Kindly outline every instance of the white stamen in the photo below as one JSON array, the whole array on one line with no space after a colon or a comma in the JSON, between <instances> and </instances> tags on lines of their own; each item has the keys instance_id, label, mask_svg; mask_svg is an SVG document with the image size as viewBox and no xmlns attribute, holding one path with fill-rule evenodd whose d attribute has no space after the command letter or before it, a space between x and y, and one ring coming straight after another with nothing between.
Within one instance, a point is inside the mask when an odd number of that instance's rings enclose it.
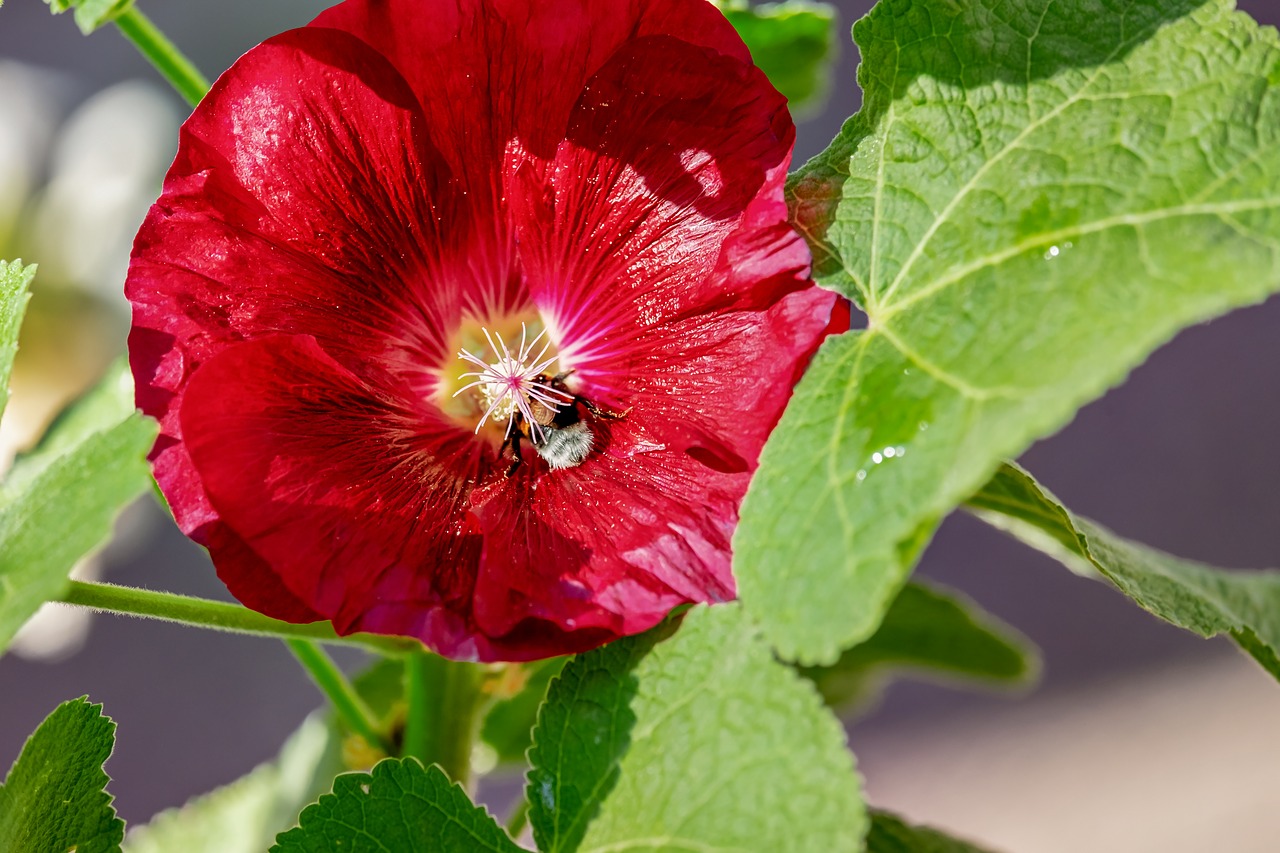
<instances>
[{"instance_id":1,"label":"white stamen","mask_svg":"<svg viewBox=\"0 0 1280 853\"><path fill-rule=\"evenodd\" d=\"M514 414L518 410L528 424L535 440L541 440L543 429L534 419L530 399L554 411L574 399L571 394L533 380L557 360L558 356L542 360L551 343L547 341L535 357L529 358L532 351L546 334L545 328L531 341L527 341L527 330L523 322L519 351L513 355L499 334L481 328L498 361L489 364L482 358L465 350L459 350L458 357L481 369L463 374L458 378L476 378L453 393L455 397L468 390L478 388L486 409L476 428L477 433L491 416L496 422L507 421L506 436L509 437L514 424Z\"/></svg>"}]
</instances>

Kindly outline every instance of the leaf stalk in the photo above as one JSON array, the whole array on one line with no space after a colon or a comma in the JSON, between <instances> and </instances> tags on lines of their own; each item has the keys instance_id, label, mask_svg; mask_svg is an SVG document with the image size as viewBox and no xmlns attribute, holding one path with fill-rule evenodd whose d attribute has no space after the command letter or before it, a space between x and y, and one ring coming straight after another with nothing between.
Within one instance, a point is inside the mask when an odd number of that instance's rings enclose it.
<instances>
[{"instance_id":1,"label":"leaf stalk","mask_svg":"<svg viewBox=\"0 0 1280 853\"><path fill-rule=\"evenodd\" d=\"M298 638L324 643L361 646L387 656L400 656L422 646L414 640L366 634L337 635L330 622L294 624L267 617L240 605L177 594L102 583L71 581L63 594L56 601L106 612L136 616L226 632L283 639Z\"/></svg>"},{"instance_id":2,"label":"leaf stalk","mask_svg":"<svg viewBox=\"0 0 1280 853\"><path fill-rule=\"evenodd\" d=\"M351 683L328 655L312 640L289 638L284 642L323 694L328 698L339 718L354 732L372 746L377 748L387 755L393 755L394 751L385 735L381 730L372 711L360 696Z\"/></svg>"},{"instance_id":3,"label":"leaf stalk","mask_svg":"<svg viewBox=\"0 0 1280 853\"><path fill-rule=\"evenodd\" d=\"M160 73L191 106L197 105L211 87L209 81L181 51L136 7L131 7L113 20L119 30Z\"/></svg>"}]
</instances>

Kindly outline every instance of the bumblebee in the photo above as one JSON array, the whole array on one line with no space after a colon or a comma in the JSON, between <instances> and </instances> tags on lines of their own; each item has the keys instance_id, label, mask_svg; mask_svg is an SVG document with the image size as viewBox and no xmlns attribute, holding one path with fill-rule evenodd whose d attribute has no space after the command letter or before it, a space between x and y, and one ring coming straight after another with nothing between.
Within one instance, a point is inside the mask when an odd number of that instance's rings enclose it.
<instances>
[{"instance_id":1,"label":"bumblebee","mask_svg":"<svg viewBox=\"0 0 1280 853\"><path fill-rule=\"evenodd\" d=\"M554 470L575 467L583 463L595 446L595 435L591 427L591 419L620 420L631 411L617 412L601 408L589 400L568 390L564 380L573 372L569 371L553 376L539 374L533 381L566 400L564 405L554 408L532 397L527 398L532 422L518 409L512 414L513 424L499 451L500 455L510 446L513 460L507 476L512 476L523 462L520 443L522 439L527 439L541 458Z\"/></svg>"}]
</instances>

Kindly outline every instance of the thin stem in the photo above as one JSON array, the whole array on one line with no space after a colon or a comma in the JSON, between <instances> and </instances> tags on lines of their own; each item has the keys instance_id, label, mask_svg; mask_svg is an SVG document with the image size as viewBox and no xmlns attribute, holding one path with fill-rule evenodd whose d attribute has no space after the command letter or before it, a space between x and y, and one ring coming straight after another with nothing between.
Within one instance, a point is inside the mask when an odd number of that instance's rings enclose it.
<instances>
[{"instance_id":1,"label":"thin stem","mask_svg":"<svg viewBox=\"0 0 1280 853\"><path fill-rule=\"evenodd\" d=\"M522 794L507 822L506 827L509 836L513 839L518 840L528 824L528 818L530 806L528 798Z\"/></svg>"},{"instance_id":2,"label":"thin stem","mask_svg":"<svg viewBox=\"0 0 1280 853\"><path fill-rule=\"evenodd\" d=\"M312 641L299 639L286 639L285 643L311 677L317 686L328 698L338 715L350 729L370 744L388 755L394 753L388 742L380 731L374 715L346 677L327 654Z\"/></svg>"},{"instance_id":3,"label":"thin stem","mask_svg":"<svg viewBox=\"0 0 1280 853\"><path fill-rule=\"evenodd\" d=\"M424 765L439 764L452 780L466 787L470 781L471 755L478 727L478 714L483 696L480 689L483 673L478 665L451 661L424 650L416 650L405 658L407 713L402 754L418 758Z\"/></svg>"},{"instance_id":4,"label":"thin stem","mask_svg":"<svg viewBox=\"0 0 1280 853\"><path fill-rule=\"evenodd\" d=\"M430 654L424 651L410 654L405 659L405 694L409 710L404 729L402 750L404 756L418 758L426 767L434 761L429 743L431 732L437 728L438 706L432 702L432 694L438 686L436 668Z\"/></svg>"},{"instance_id":5,"label":"thin stem","mask_svg":"<svg viewBox=\"0 0 1280 853\"><path fill-rule=\"evenodd\" d=\"M294 624L273 619L239 605L176 594L108 584L71 581L59 602L110 612L137 616L233 633L282 638L302 638L326 643L354 645L372 649L384 655L398 656L421 646L414 641L368 634L337 635L329 622Z\"/></svg>"},{"instance_id":6,"label":"thin stem","mask_svg":"<svg viewBox=\"0 0 1280 853\"><path fill-rule=\"evenodd\" d=\"M192 106L196 105L210 89L210 83L186 56L135 6L113 19L120 31Z\"/></svg>"}]
</instances>

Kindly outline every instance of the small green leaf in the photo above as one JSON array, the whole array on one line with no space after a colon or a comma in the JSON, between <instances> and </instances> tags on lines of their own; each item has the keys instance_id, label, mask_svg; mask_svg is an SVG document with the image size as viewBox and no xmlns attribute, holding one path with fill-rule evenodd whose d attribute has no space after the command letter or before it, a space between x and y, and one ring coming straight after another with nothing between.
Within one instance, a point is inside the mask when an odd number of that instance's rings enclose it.
<instances>
[{"instance_id":1,"label":"small green leaf","mask_svg":"<svg viewBox=\"0 0 1280 853\"><path fill-rule=\"evenodd\" d=\"M866 853L989 853L984 849L944 835L932 829L909 825L893 814L879 810L871 812L871 828L867 838Z\"/></svg>"},{"instance_id":2,"label":"small green leaf","mask_svg":"<svg viewBox=\"0 0 1280 853\"><path fill-rule=\"evenodd\" d=\"M801 0L752 6L737 2L720 3L721 9L748 47L755 63L786 98L793 112L811 113L820 108L829 87L832 61L837 53L835 34L837 13L832 5Z\"/></svg>"},{"instance_id":3,"label":"small green leaf","mask_svg":"<svg viewBox=\"0 0 1280 853\"><path fill-rule=\"evenodd\" d=\"M344 770L340 748L331 723L318 714L308 718L286 742L277 760L261 765L238 780L157 815L149 824L132 829L124 846L125 853L257 853L270 847L278 834L293 825L300 810L332 787L332 779Z\"/></svg>"},{"instance_id":4,"label":"small green leaf","mask_svg":"<svg viewBox=\"0 0 1280 853\"><path fill-rule=\"evenodd\" d=\"M43 603L59 596L67 588L70 568L109 536L112 522L121 509L150 486L151 479L145 457L155 438L155 424L134 411L132 382L126 364L117 363L93 390L62 413L33 451L19 458L0 488L0 650L4 649L17 631Z\"/></svg>"},{"instance_id":5,"label":"small green leaf","mask_svg":"<svg viewBox=\"0 0 1280 853\"><path fill-rule=\"evenodd\" d=\"M0 261L0 415L5 410L9 395L9 380L18 345L20 327L30 295L29 289L36 270L35 265L25 266L19 261Z\"/></svg>"},{"instance_id":6,"label":"small green leaf","mask_svg":"<svg viewBox=\"0 0 1280 853\"><path fill-rule=\"evenodd\" d=\"M863 704L875 697L881 683L901 670L927 677L941 677L1000 686L1014 686L1029 683L1039 673L1039 658L1031 641L960 594L917 582L907 584L890 606L877 632L868 640L845 651L833 666L803 668L800 673L813 680L829 705Z\"/></svg>"},{"instance_id":7,"label":"small green leaf","mask_svg":"<svg viewBox=\"0 0 1280 853\"><path fill-rule=\"evenodd\" d=\"M88 35L104 25L110 23L134 6L134 0L46 0L53 14L60 14L70 9L74 9L74 18L78 27L84 35Z\"/></svg>"},{"instance_id":8,"label":"small green leaf","mask_svg":"<svg viewBox=\"0 0 1280 853\"><path fill-rule=\"evenodd\" d=\"M359 773L343 774L335 779L332 793L324 795L301 813L298 826L278 836L271 853L327 853L334 850L371 851L395 851L399 853L522 853L485 809L473 804L461 787L451 782L437 765L425 769L414 759L385 759L375 766L370 774Z\"/></svg>"},{"instance_id":9,"label":"small green leaf","mask_svg":"<svg viewBox=\"0 0 1280 853\"><path fill-rule=\"evenodd\" d=\"M509 698L495 703L486 715L481 727L481 738L494 749L501 764L524 764L527 751L532 742L532 730L537 718L539 708L547 694L549 684L563 669L569 658L560 657L525 665L529 670L528 680L517 694Z\"/></svg>"},{"instance_id":10,"label":"small green leaf","mask_svg":"<svg viewBox=\"0 0 1280 853\"><path fill-rule=\"evenodd\" d=\"M1280 571L1229 571L1177 558L1126 540L1066 509L1022 469L1006 464L980 492L970 499L970 507L984 520L1058 559L1082 575L1102 575L1143 608L1162 619L1206 638L1227 633L1274 676L1280 680Z\"/></svg>"},{"instance_id":11,"label":"small green leaf","mask_svg":"<svg viewBox=\"0 0 1280 853\"><path fill-rule=\"evenodd\" d=\"M535 729L527 791L535 839L543 852L677 850L859 851L867 827L860 785L838 721L823 706L811 686L775 659L737 604L691 608L674 634L671 624L576 657L553 683Z\"/></svg>"},{"instance_id":12,"label":"small green leaf","mask_svg":"<svg viewBox=\"0 0 1280 853\"><path fill-rule=\"evenodd\" d=\"M113 798L104 790L110 779L102 768L114 748L115 723L101 713L103 706L89 703L85 697L63 703L52 712L29 738L0 789L0 851L103 853L119 851L125 828L111 804Z\"/></svg>"},{"instance_id":13,"label":"small green leaf","mask_svg":"<svg viewBox=\"0 0 1280 853\"><path fill-rule=\"evenodd\" d=\"M931 527L989 479L1000 463L1066 423L1077 408L1115 384L1178 329L1266 297L1280 285L1280 49L1274 29L1259 27L1225 0L970 0L883 0L854 29L863 57L864 107L826 152L805 166L790 184L797 224L812 242L821 282L860 302L869 328L828 340L814 360L763 454L733 543L740 598L782 656L806 663L832 663L841 650L872 635Z\"/></svg>"}]
</instances>

